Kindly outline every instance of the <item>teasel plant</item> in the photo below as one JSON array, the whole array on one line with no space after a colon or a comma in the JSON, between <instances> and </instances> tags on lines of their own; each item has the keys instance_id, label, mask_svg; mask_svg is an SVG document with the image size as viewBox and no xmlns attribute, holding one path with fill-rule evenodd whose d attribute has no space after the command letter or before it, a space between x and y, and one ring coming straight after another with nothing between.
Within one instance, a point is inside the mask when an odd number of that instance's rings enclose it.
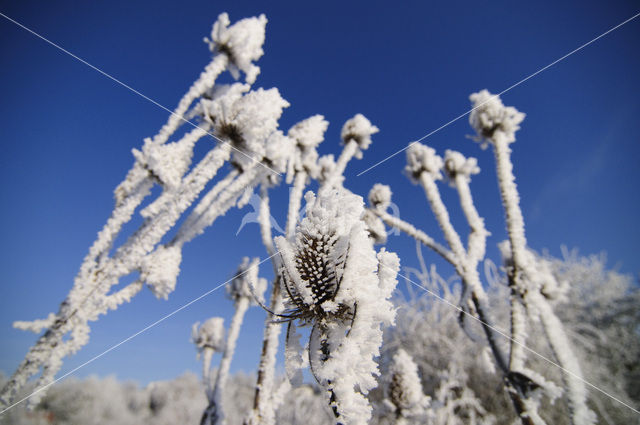
<instances>
[{"instance_id":1,"label":"teasel plant","mask_svg":"<svg viewBox=\"0 0 640 425\"><path fill-rule=\"evenodd\" d=\"M276 358L281 330L281 323L272 317L281 313L284 307L283 298L281 293L279 272L280 262L273 241L269 190L274 186L275 180L264 180L260 186L260 203L258 218L262 241L271 260L275 277L272 285L269 305L264 307L269 313L265 320L263 341L257 376L253 407L245 419L245 424L274 424L276 410L282 398L278 396L283 392L276 389ZM317 146L323 141L328 122L320 115L315 115L296 124L288 131L289 149L286 167L287 171L285 182L290 185L289 198L285 228L285 235L291 237L298 221L304 187L318 174L318 159Z\"/></svg>"},{"instance_id":2,"label":"teasel plant","mask_svg":"<svg viewBox=\"0 0 640 425\"><path fill-rule=\"evenodd\" d=\"M344 170L352 158L362 158L362 152L368 148L371 143L371 135L379 131L367 118L359 113L344 123L341 133L343 150L336 162L331 154L319 158L317 147L324 139L328 124L322 115L315 115L296 124L287 133L291 150L288 157L286 183L290 185L289 198L284 238L289 240L294 237L296 226L299 222L302 199L305 188L313 180L317 180L322 188L342 188ZM286 295L282 292L281 258L277 253L271 229L271 216L269 190L273 185L273 181L264 181L260 187L260 202L259 221L263 243L267 252L271 257L275 275L269 305L264 307L269 313L265 323L265 328L253 408L245 420L245 424L274 424L276 411L281 399L279 395L282 391L276 390L275 364L282 324L278 317L282 315ZM288 349L286 357L291 353ZM292 364L293 360L286 363Z\"/></svg>"},{"instance_id":3,"label":"teasel plant","mask_svg":"<svg viewBox=\"0 0 640 425\"><path fill-rule=\"evenodd\" d=\"M512 107L504 106L499 97L483 90L470 96L473 108L469 120L477 135L475 139L484 147L490 145L494 153L499 189L506 218L505 220L509 239L500 245L506 271L510 292L511 318L510 373L533 377L534 383L542 377L527 369L525 363L527 353L524 346L531 323L540 323L556 362L561 368L572 424L592 424L596 422L596 415L587 405L588 393L578 359L561 322L553 310L551 302L563 296L563 285L555 277L549 264L535 255L527 247L524 219L519 203L520 199L513 173L510 145L515 142L515 134L525 115ZM533 419L539 403L538 397L525 398L525 414L531 413ZM539 416L536 423L543 423Z\"/></svg>"},{"instance_id":4,"label":"teasel plant","mask_svg":"<svg viewBox=\"0 0 640 425\"><path fill-rule=\"evenodd\" d=\"M227 14L221 14L213 26L211 38L205 40L213 54L212 60L180 101L166 123L154 137L145 139L141 150L133 149L134 163L123 182L115 190L115 208L84 259L72 288L57 312L41 320L15 322L17 328L42 333L0 392L0 407L9 407L30 377L40 374L35 384L37 390L28 397L28 406L35 406L60 370L64 358L76 352L88 342L91 321L129 301L147 285L158 298L166 298L174 290L180 269L183 245L202 233L221 215L236 205L241 206L245 201L241 196L246 188L284 172L287 139L277 128L282 109L289 105L276 90L250 89L260 70L254 63L263 53L265 17L243 19L231 26ZM138 211L144 222L119 246L114 245L124 227ZM210 143L209 136L216 140L212 148L197 164L192 165L193 149L197 142ZM244 73L244 82L230 85L216 85L216 80L226 69L237 79ZM162 240L194 203L194 207L170 241L163 244ZM160 194L141 208L154 186L162 188ZM226 176L218 177L226 162L232 165ZM127 276L134 278L132 282L113 290ZM216 182L206 194L200 195L212 179Z\"/></svg>"},{"instance_id":5,"label":"teasel plant","mask_svg":"<svg viewBox=\"0 0 640 425\"><path fill-rule=\"evenodd\" d=\"M191 334L191 340L195 345L197 352L197 357L202 360L202 378L207 398L210 399L213 391L214 383L210 370L212 359L215 353L222 352L225 347L225 336L224 319L221 317L211 317L201 324L197 322L193 324Z\"/></svg>"},{"instance_id":6,"label":"teasel plant","mask_svg":"<svg viewBox=\"0 0 640 425\"><path fill-rule=\"evenodd\" d=\"M524 222L519 205L519 197L514 181L509 144L515 142L515 133L525 116L512 107L505 107L497 96L493 96L484 90L470 96L473 106L469 122L478 135L474 138L485 146L490 145L494 148L499 187L505 212L509 241L501 245L511 291L511 330L509 352L505 352L490 313L489 303L477 268L484 258L488 233L474 204L470 187L471 176L480 172L475 158L466 158L458 152L447 150L443 159L430 147L414 142L407 149L407 165L404 171L413 182L422 186L431 209L444 236L447 245L441 244L428 234L409 223L386 212L391 200L391 188L380 184L374 185L369 195L369 211L381 219L386 225L404 232L435 252L452 265L461 279L463 288L458 307L460 311L460 323L464 330L469 316L474 317L481 324L496 365L503 376L505 389L512 401L517 414L524 424L541 424L545 422L537 412L543 392L552 402L562 394L562 389L536 372L525 367L527 322L542 322L550 346L563 371L573 423L592 423L593 415L586 405L586 391L577 360L571 349L561 324L553 312L549 300L561 295L561 285L527 248L524 233ZM466 246L451 222L449 212L442 199L437 182L445 180L457 191L461 208L470 229Z\"/></svg>"},{"instance_id":7,"label":"teasel plant","mask_svg":"<svg viewBox=\"0 0 640 425\"><path fill-rule=\"evenodd\" d=\"M377 254L362 218L364 211L363 199L342 188L328 186L320 189L317 197L312 191L305 194L306 214L297 226L293 238L277 237L275 243L280 255L281 267L279 273L285 304L283 313L275 315L279 321L287 322L286 355L288 374L295 381L301 377L298 369L308 364L312 375L327 394L327 400L334 413L336 424L367 424L371 416L371 407L366 397L368 391L377 385L376 377L379 373L376 361L382 342L382 326L392 324L396 313L390 299L397 283L396 276L400 262L396 255L382 249ZM298 326L311 328L306 349L299 346Z\"/></svg>"},{"instance_id":8,"label":"teasel plant","mask_svg":"<svg viewBox=\"0 0 640 425\"><path fill-rule=\"evenodd\" d=\"M258 302L262 303L262 297L267 284L266 280L258 277L258 270L259 258L250 259L245 257L239 267L233 279L226 287L228 297L233 301L235 310L227 334L226 342L222 350L222 356L213 385L211 383L212 379L205 374L206 390L208 404L201 418L201 425L216 425L224 423L224 414L223 393L226 387L229 372L237 341L245 314L250 306Z\"/></svg>"},{"instance_id":9,"label":"teasel plant","mask_svg":"<svg viewBox=\"0 0 640 425\"><path fill-rule=\"evenodd\" d=\"M429 396L424 395L417 365L409 354L403 348L397 350L392 359L389 367L388 380L385 384L385 398L383 401L384 406L393 413L395 420L395 425L408 425L409 423L428 422L431 418L432 412L430 408L431 401Z\"/></svg>"}]
</instances>

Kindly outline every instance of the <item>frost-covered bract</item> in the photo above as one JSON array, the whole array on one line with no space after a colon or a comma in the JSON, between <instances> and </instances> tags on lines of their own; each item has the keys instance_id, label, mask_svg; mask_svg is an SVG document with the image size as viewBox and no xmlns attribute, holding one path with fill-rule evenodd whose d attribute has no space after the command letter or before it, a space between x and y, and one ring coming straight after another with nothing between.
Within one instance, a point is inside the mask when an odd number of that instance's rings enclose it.
<instances>
[{"instance_id":1,"label":"frost-covered bract","mask_svg":"<svg viewBox=\"0 0 640 425\"><path fill-rule=\"evenodd\" d=\"M294 239L290 241L282 237L275 239L282 258L281 275L288 309L282 317L312 326L309 344L310 369L318 381L328 392L330 403L338 422L348 424L366 424L371 415L371 408L365 396L376 384L377 366L374 359L379 353L382 336L381 325L392 323L395 313L389 298L397 282L395 278L399 265L397 256L384 250L376 255L361 217L364 211L362 198L343 190L322 190L317 197L309 191L306 196L306 216L297 227Z\"/></svg>"}]
</instances>

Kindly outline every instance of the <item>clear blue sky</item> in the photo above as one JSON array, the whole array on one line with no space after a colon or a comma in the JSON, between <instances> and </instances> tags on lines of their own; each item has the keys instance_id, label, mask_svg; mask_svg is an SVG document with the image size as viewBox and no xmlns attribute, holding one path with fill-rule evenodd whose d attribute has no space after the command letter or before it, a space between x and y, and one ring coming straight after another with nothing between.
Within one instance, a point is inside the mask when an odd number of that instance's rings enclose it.
<instances>
[{"instance_id":1,"label":"clear blue sky","mask_svg":"<svg viewBox=\"0 0 640 425\"><path fill-rule=\"evenodd\" d=\"M400 155L358 178L354 175L469 109L468 94L484 88L501 91L640 11L633 1L439 2L246 2L242 1L196 2L24 2L2 3L1 11L171 109L210 58L203 40L219 12L228 11L232 21L264 12L269 20L261 72L255 87L277 87L291 105L280 122L284 129L311 114L322 113L331 123L321 151L338 153L339 131L344 121L360 111L381 129L363 160L349 164L347 187L364 196L376 181L390 184L402 216L439 236L423 194L400 173L406 159ZM0 17L0 141L2 148L0 175L0 233L3 243L0 258L0 370L11 373L36 337L11 328L12 321L41 318L56 309L70 288L83 258L112 209L112 192L132 164L131 148L141 146L143 137L153 136L166 119L166 112ZM583 255L607 250L610 265L619 264L622 271L638 276L640 152L640 54L640 17L502 96L505 103L527 113L513 156L530 246L559 255L560 244L579 248ZM94 324L90 344L66 362L62 372L71 369L230 277L243 255L265 256L253 223L234 236L245 210L225 216L210 231L186 246L179 285L168 301L158 301L147 291ZM189 338L190 324L216 314L231 319L231 304L220 290L79 371L77 376L114 374L119 378L145 382L174 377L186 370L200 370ZM464 118L423 141L442 152L449 147L477 157L483 172L471 184L478 207L492 233L489 255L498 260L495 244L505 237L490 151L482 151L464 136L473 133ZM264 312L251 309L232 370L255 370ZM393 236L388 247L401 253L404 265L416 265L412 240ZM455 211L454 192L442 187ZM283 205L275 211L282 224ZM465 223L453 215L462 230Z\"/></svg>"}]
</instances>

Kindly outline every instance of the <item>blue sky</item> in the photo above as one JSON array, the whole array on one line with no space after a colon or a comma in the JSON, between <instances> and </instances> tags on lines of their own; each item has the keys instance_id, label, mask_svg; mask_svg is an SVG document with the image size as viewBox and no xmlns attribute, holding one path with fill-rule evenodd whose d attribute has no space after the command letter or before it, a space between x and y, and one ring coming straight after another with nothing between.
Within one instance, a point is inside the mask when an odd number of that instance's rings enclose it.
<instances>
[{"instance_id":1,"label":"blue sky","mask_svg":"<svg viewBox=\"0 0 640 425\"><path fill-rule=\"evenodd\" d=\"M1 5L0 11L171 109L210 59L203 40L219 13L227 11L233 21L265 12L269 20L261 73L254 87L276 87L291 104L280 121L283 129L312 114L321 113L331 122L321 153L338 152L339 131L344 121L360 111L381 129L363 159L349 164L346 186L364 196L376 181L391 185L402 216L436 236L440 236L422 193L401 174L405 155L397 156L361 176L356 174L469 109L468 94L485 88L498 93L640 11L635 2L401 2L208 2L62 2L46 3L27 1ZM134 161L129 151L157 132L168 113L0 17L0 91L1 195L0 228L3 246L0 258L0 370L11 373L36 337L11 328L12 321L40 318L55 310L68 291L83 258L113 207L112 192ZM503 101L528 114L514 148L513 158L530 247L560 255L560 244L579 248L582 254L608 252L609 264L636 276L640 271L638 255L640 204L638 195L640 146L640 55L636 54L640 33L640 17L503 95ZM187 246L178 287L168 301L158 301L148 291L94 324L90 344L64 364L64 373L229 278L243 255L264 256L255 223L235 234L246 209L222 217L211 230ZM189 337L191 323L221 314L229 322L233 309L221 290L216 292L77 372L77 376L112 374L141 382L172 378L186 370L200 370ZM478 158L482 173L471 183L478 208L492 234L488 255L498 261L495 244L505 237L491 154L464 137L472 133L465 117L423 141L442 153L449 147ZM264 313L254 308L249 312L232 370L253 371L257 363ZM404 265L416 265L412 240L392 236L388 247L401 253ZM456 211L455 192L442 187L452 211ZM283 223L284 206L275 206L274 216ZM466 229L459 213L452 214L460 229Z\"/></svg>"}]
</instances>

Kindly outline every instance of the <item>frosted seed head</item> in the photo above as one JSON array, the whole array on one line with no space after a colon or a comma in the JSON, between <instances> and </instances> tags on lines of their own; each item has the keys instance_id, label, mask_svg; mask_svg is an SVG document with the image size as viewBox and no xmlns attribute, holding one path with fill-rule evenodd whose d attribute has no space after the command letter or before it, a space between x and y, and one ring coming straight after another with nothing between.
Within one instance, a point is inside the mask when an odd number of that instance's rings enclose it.
<instances>
[{"instance_id":1,"label":"frosted seed head","mask_svg":"<svg viewBox=\"0 0 640 425\"><path fill-rule=\"evenodd\" d=\"M519 124L523 121L525 114L520 112L513 107L508 107L504 106L499 96L492 95L485 89L477 93L473 93L470 97L473 109L469 117L470 124L477 133L476 141L482 141L486 147L486 141L491 141L497 131L504 133L508 143L515 142L515 132L520 129Z\"/></svg>"},{"instance_id":2,"label":"frosted seed head","mask_svg":"<svg viewBox=\"0 0 640 425\"><path fill-rule=\"evenodd\" d=\"M383 211L387 209L391 201L392 192L389 186L377 183L372 187L369 193L368 197L369 205L372 207Z\"/></svg>"},{"instance_id":3,"label":"frosted seed head","mask_svg":"<svg viewBox=\"0 0 640 425\"><path fill-rule=\"evenodd\" d=\"M284 292L287 296L288 310L287 315L294 319L301 319L305 324L330 316L341 317L350 315L351 306L333 303L340 289L340 282L349 248L349 239L352 228L359 223L364 209L362 199L358 196L346 191L327 190L321 191L317 198L312 192L307 192L305 199L307 203L305 217L296 228L295 240L291 241L281 238L276 238L276 245L281 253L282 261L281 275Z\"/></svg>"},{"instance_id":4,"label":"frosted seed head","mask_svg":"<svg viewBox=\"0 0 640 425\"><path fill-rule=\"evenodd\" d=\"M361 114L356 114L352 119L347 120L342 129L341 134L341 138L344 144L347 144L350 140L354 140L358 144L359 150L355 157L360 158L362 155L362 151L367 149L371 143L371 135L379 132L379 129L371 123L368 119Z\"/></svg>"},{"instance_id":5,"label":"frosted seed head","mask_svg":"<svg viewBox=\"0 0 640 425\"><path fill-rule=\"evenodd\" d=\"M471 175L479 174L480 169L477 165L477 159L472 157L466 158L459 152L450 150L446 150L444 160L444 170L447 177L452 184L456 177L456 176L460 175L464 176L465 180L469 183Z\"/></svg>"},{"instance_id":6,"label":"frosted seed head","mask_svg":"<svg viewBox=\"0 0 640 425\"><path fill-rule=\"evenodd\" d=\"M227 13L222 13L214 24L211 33L211 40L206 40L209 44L211 50L215 53L225 54L229 58L230 66L230 70L236 79L239 77L238 70L245 72L245 80L250 84L254 82L261 69L252 63L259 59L264 53L262 48L265 38L265 28L267 20L264 15L243 19L230 26L230 21Z\"/></svg>"},{"instance_id":7,"label":"frosted seed head","mask_svg":"<svg viewBox=\"0 0 640 425\"><path fill-rule=\"evenodd\" d=\"M281 132L278 132L278 121L284 109L289 106L288 102L282 98L276 88L265 90L261 88L239 97L236 90L228 93L229 99L222 98L212 102L209 109L212 113L216 135L233 146L231 162L240 170L244 170L255 165L257 161L267 161L273 165L284 169L291 151ZM267 148L271 144L278 146Z\"/></svg>"},{"instance_id":8,"label":"frosted seed head","mask_svg":"<svg viewBox=\"0 0 640 425\"><path fill-rule=\"evenodd\" d=\"M316 174L311 176L318 180L321 185L325 183L329 178L331 176L336 165L333 153L319 157L316 170Z\"/></svg>"},{"instance_id":9,"label":"frosted seed head","mask_svg":"<svg viewBox=\"0 0 640 425\"><path fill-rule=\"evenodd\" d=\"M322 115L315 115L294 125L288 132L288 136L293 139L300 148L315 148L324 140L324 136L329 124Z\"/></svg>"},{"instance_id":10,"label":"frosted seed head","mask_svg":"<svg viewBox=\"0 0 640 425\"><path fill-rule=\"evenodd\" d=\"M208 319L201 325L197 321L192 327L192 340L199 352L207 348L217 352L224 350L225 340L224 318L218 317L213 317Z\"/></svg>"},{"instance_id":11,"label":"frosted seed head","mask_svg":"<svg viewBox=\"0 0 640 425\"><path fill-rule=\"evenodd\" d=\"M417 142L411 143L407 149L407 165L405 168L405 172L413 182L418 182L421 174L425 172L431 175L434 180L442 179L441 171L443 167L443 161L441 157L437 155L434 149Z\"/></svg>"},{"instance_id":12,"label":"frosted seed head","mask_svg":"<svg viewBox=\"0 0 640 425\"><path fill-rule=\"evenodd\" d=\"M159 246L156 250L149 254L142 260L140 265L141 279L145 281L157 298L167 299L169 294L175 289L178 274L179 275L182 256L181 248L176 245L168 247Z\"/></svg>"},{"instance_id":13,"label":"frosted seed head","mask_svg":"<svg viewBox=\"0 0 640 425\"><path fill-rule=\"evenodd\" d=\"M254 295L258 301L262 302L264 292L266 289L266 280L258 278L258 270L259 258L254 258L250 261L249 257L244 257L242 262L238 268L235 276L226 288L228 296L236 303L242 299L254 300Z\"/></svg>"}]
</instances>

